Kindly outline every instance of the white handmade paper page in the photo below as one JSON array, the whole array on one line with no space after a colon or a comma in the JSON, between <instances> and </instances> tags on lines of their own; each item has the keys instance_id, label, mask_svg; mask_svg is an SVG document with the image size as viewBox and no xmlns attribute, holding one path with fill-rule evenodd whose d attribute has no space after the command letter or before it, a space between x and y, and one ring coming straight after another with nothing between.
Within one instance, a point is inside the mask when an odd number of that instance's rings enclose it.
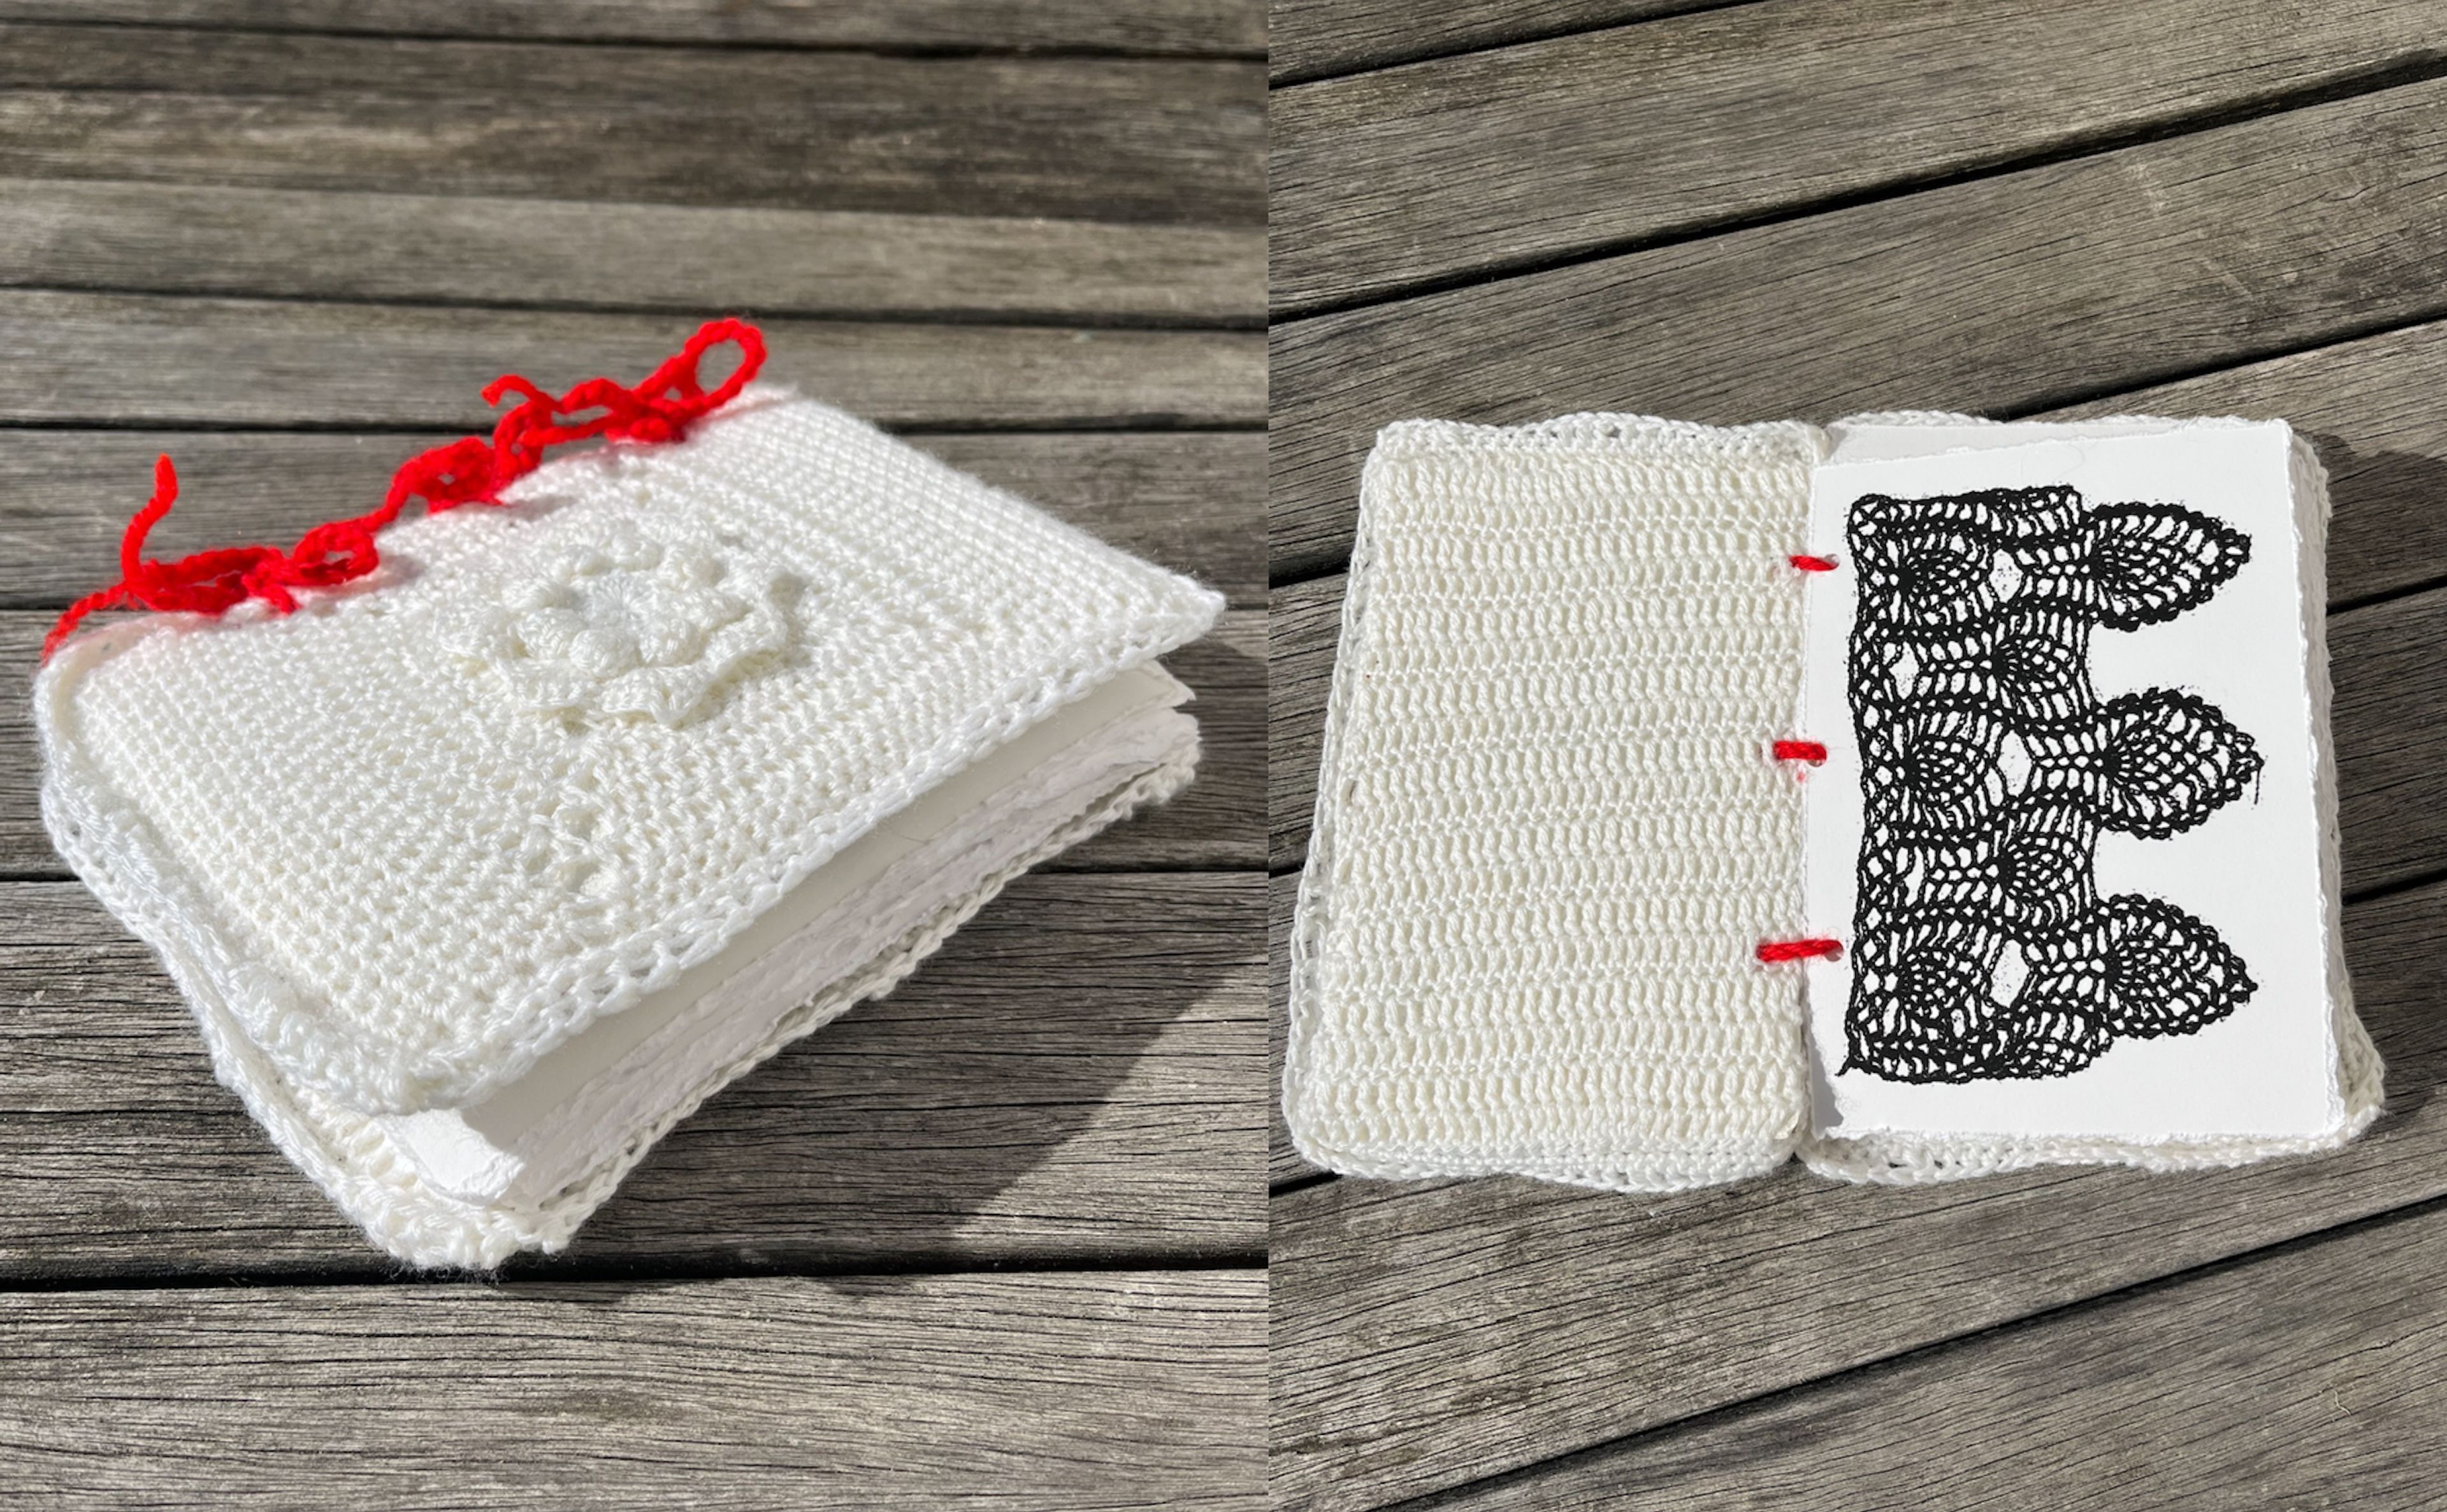
<instances>
[{"instance_id":1,"label":"white handmade paper page","mask_svg":"<svg viewBox=\"0 0 2447 1512\"><path fill-rule=\"evenodd\" d=\"M2083 425L1838 427L1834 451L1813 475L1810 550L1835 562L1810 589L1801 737L1825 744L1828 761L1806 775L1806 903L1811 934L1842 941L1841 956L1807 965L1817 1132L2171 1141L2320 1135L2343 1124L2331 1016L2332 871L2324 879L2312 674L2323 526L2292 482L2289 430L2280 424L2115 422Z\"/></svg>"}]
</instances>

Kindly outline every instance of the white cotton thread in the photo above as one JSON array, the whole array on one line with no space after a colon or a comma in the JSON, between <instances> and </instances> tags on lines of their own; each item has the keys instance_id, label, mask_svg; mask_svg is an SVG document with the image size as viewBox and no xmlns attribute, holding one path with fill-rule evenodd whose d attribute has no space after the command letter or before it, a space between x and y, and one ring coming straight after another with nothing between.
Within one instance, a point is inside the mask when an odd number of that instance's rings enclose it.
<instances>
[{"instance_id":1,"label":"white cotton thread","mask_svg":"<svg viewBox=\"0 0 2447 1512\"><path fill-rule=\"evenodd\" d=\"M1318 804L1293 938L1285 1119L1303 1156L1336 1172L1407 1177L1512 1172L1598 1187L1665 1191L1754 1176L1790 1158L1808 1116L1798 969L1762 969L1753 951L1799 925L1802 815L1795 779L1767 754L1798 705L1803 584L1789 557L1801 549L1817 433L1794 424L1722 429L1617 415L1582 415L1509 429L1413 421L1382 431L1362 480L1360 519L1321 758Z\"/></svg>"}]
</instances>

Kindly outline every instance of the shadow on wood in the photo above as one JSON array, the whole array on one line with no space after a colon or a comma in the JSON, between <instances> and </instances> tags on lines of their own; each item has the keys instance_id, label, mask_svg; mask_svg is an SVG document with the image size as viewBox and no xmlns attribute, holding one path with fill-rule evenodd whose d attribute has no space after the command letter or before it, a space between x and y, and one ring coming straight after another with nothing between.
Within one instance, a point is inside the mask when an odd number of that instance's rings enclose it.
<instances>
[{"instance_id":1,"label":"shadow on wood","mask_svg":"<svg viewBox=\"0 0 2447 1512\"><path fill-rule=\"evenodd\" d=\"M1172 920L1115 908L1110 895L1073 896L1011 911L998 900L952 944L951 971L922 972L892 996L863 1006L726 1090L644 1162L560 1257L521 1257L504 1275L545 1276L563 1264L594 1268L654 1255L679 1243L726 1250L750 1268L782 1260L759 1242L778 1228L802 1234L879 1222L892 1230L896 1262L916 1271L964 1260L1005 1200L1093 1124L1123 1118L1142 1124L1130 1144L1152 1163L1173 1169L1186 1142L1177 1121L1214 1115L1118 1095L1147 1054L1175 1023L1213 1011L1259 948L1220 939L1207 952L1186 948ZM1244 1136L1205 1155L1224 1166L1227 1203L1248 1209L1249 1248L1262 1245L1262 1113L1252 1106ZM1120 1203L1062 1204L1082 1256L1123 1255L1111 1228L1132 1220L1126 1192ZM1252 1100L1263 1069L1255 1031L1219 1103ZM1066 995L1013 990L1054 971L1071 986ZM831 1105L830 1115L809 1120L799 1110L810 1100ZM692 1221L675 1227L667 1204L684 1202ZM1048 964L1054 954L1082 956L1081 969ZM1255 879L1243 931L1257 925ZM868 1276L866 1287L920 1277Z\"/></svg>"},{"instance_id":2,"label":"shadow on wood","mask_svg":"<svg viewBox=\"0 0 2447 1512\"><path fill-rule=\"evenodd\" d=\"M2447 511L2436 502L2447 499L2447 458L2397 449L2358 450L2345 437L2314 431L2311 438L2329 475L2333 515L2328 569L2332 609L2372 596L2372 588L2399 590L2407 566L2424 566L2435 572L2447 564Z\"/></svg>"}]
</instances>

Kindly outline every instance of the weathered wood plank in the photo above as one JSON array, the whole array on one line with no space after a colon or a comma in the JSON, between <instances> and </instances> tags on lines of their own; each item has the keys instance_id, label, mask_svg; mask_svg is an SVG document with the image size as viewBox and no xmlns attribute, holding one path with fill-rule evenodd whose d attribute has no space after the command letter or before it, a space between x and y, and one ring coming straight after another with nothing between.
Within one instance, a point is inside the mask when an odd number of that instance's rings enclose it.
<instances>
[{"instance_id":1,"label":"weathered wood plank","mask_svg":"<svg viewBox=\"0 0 2447 1512\"><path fill-rule=\"evenodd\" d=\"M2389 1066L2391 1108L2369 1136L2335 1156L2169 1177L2113 1170L2044 1170L1920 1188L1856 1186L1819 1181L1793 1167L1755 1182L1669 1197L1633 1198L1506 1179L1423 1184L1337 1180L1276 1197L1271 1226L1273 1472L1280 1505L1357 1509L1478 1479L2447 1192L2447 1104L2430 1094L2447 1073L2447 962L2436 946L2447 924L2447 884L2352 905L2346 929L2357 999ZM1930 1418L1899 1411L1893 1421L1918 1425L1915 1458L1933 1454ZM1818 1504L1805 1493L1776 1504Z\"/></svg>"},{"instance_id":2,"label":"weathered wood plank","mask_svg":"<svg viewBox=\"0 0 2447 1512\"><path fill-rule=\"evenodd\" d=\"M830 1506L1028 1509L1261 1506L1265 1277L1240 1272L744 1279L602 1286L544 1285L121 1291L0 1295L0 1419L9 1424L0 1496L12 1504L69 1508L187 1505L464 1509L524 1504L612 1508Z\"/></svg>"},{"instance_id":3,"label":"weathered wood plank","mask_svg":"<svg viewBox=\"0 0 2447 1512\"><path fill-rule=\"evenodd\" d=\"M2429 0L2301 9L2233 0L1991 0L1969 26L1949 0L1879 0L1864 4L1779 3L1736 7L1280 89L1272 98L1273 300L1283 311L1387 295L1423 281L1457 279L1734 222L2178 125L2435 63L2438 14Z\"/></svg>"},{"instance_id":4,"label":"weathered wood plank","mask_svg":"<svg viewBox=\"0 0 2447 1512\"><path fill-rule=\"evenodd\" d=\"M1277 85L1304 82L1431 57L1446 56L1712 8L1730 0L1451 0L1431 9L1398 0L1277 0L1271 9L1269 77Z\"/></svg>"},{"instance_id":5,"label":"weathered wood plank","mask_svg":"<svg viewBox=\"0 0 2447 1512\"><path fill-rule=\"evenodd\" d=\"M1905 1506L1937 1512L2012 1506L2024 1512L2075 1512L2102 1507L2172 1512L2246 1507L2338 1506L2371 1512L2435 1507L2447 1468L2447 1337L2437 1325L2447 1274L2447 1215L2434 1210L1989 1335L1623 1445L1462 1494L1438 1505L1487 1512L1612 1506L1858 1512Z\"/></svg>"},{"instance_id":6,"label":"weathered wood plank","mask_svg":"<svg viewBox=\"0 0 2447 1512\"><path fill-rule=\"evenodd\" d=\"M359 300L643 309L753 309L772 313L1059 320L1100 325L1250 325L1264 320L1264 234L1261 227L1198 227L977 217L554 201L521 198L0 179L0 282L9 286Z\"/></svg>"},{"instance_id":7,"label":"weathered wood plank","mask_svg":"<svg viewBox=\"0 0 2447 1512\"><path fill-rule=\"evenodd\" d=\"M75 425L424 426L490 430L480 389L503 371L520 371L554 388L600 373L634 382L676 349L697 323L696 317L532 311L466 310L0 290L0 421ZM1072 429L1180 425L1247 425L1264 421L1266 355L1257 331L1073 330L981 325L762 320L770 350L767 375L882 424L909 428L987 426Z\"/></svg>"},{"instance_id":8,"label":"weathered wood plank","mask_svg":"<svg viewBox=\"0 0 2447 1512\"><path fill-rule=\"evenodd\" d=\"M1253 225L1265 215L1263 66L1254 62L880 56L846 52L630 47L0 23L0 175L845 211L960 214Z\"/></svg>"},{"instance_id":9,"label":"weathered wood plank","mask_svg":"<svg viewBox=\"0 0 2447 1512\"><path fill-rule=\"evenodd\" d=\"M1299 879L1296 873L1267 879L1269 1056L1267 1092L1270 1185L1319 1174L1293 1149L1281 1110L1280 1094L1286 1043L1289 964L1288 941L1295 912Z\"/></svg>"},{"instance_id":10,"label":"weathered wood plank","mask_svg":"<svg viewBox=\"0 0 2447 1512\"><path fill-rule=\"evenodd\" d=\"M2435 874L2447 860L2447 768L2438 761L2437 737L2440 708L2447 707L2447 588L2345 610L2329 620L2329 646L2336 694L2331 715L2339 769L2344 889L2351 894ZM1317 774L1324 699L1332 664L1342 579L1337 576L1279 595L1269 691L1270 867L1282 870L1304 860Z\"/></svg>"},{"instance_id":11,"label":"weathered wood plank","mask_svg":"<svg viewBox=\"0 0 2447 1512\"><path fill-rule=\"evenodd\" d=\"M1332 569L1346 558L1360 460L1379 425L1416 415L1502 423L1602 407L1727 422L1906 406L2017 414L2434 316L2447 309L2447 181L2435 169L2447 148L2447 83L2434 81L2074 161L1941 188L1777 225L1275 328L1271 511L1277 581ZM1297 239L1279 212L1276 246Z\"/></svg>"},{"instance_id":12,"label":"weathered wood plank","mask_svg":"<svg viewBox=\"0 0 2447 1512\"><path fill-rule=\"evenodd\" d=\"M1166 665L1198 695L1190 709L1201 725L1203 749L1197 780L1170 802L1114 828L1047 864L1064 871L1139 870L1153 868L1261 868L1265 861L1266 668L1261 660L1262 611L1228 610L1216 633L1166 658ZM27 699L19 695L0 702L0 879L59 877L64 871L42 827L38 799L40 762ZM31 672L39 642L54 615L39 611L0 611L0 665Z\"/></svg>"},{"instance_id":13,"label":"weathered wood plank","mask_svg":"<svg viewBox=\"0 0 2447 1512\"><path fill-rule=\"evenodd\" d=\"M1089 0L565 0L544 7L511 0L5 0L0 17L31 20L233 27L240 28L601 42L710 43L850 48L1069 50L1167 54L1264 54L1267 18L1259 0L1139 0L1124 8Z\"/></svg>"},{"instance_id":14,"label":"weathered wood plank","mask_svg":"<svg viewBox=\"0 0 2447 1512\"><path fill-rule=\"evenodd\" d=\"M1270 595L1268 690L1269 763L1268 769L1269 868L1280 871L1303 864L1314 810L1324 719L1340 633L1341 612L1347 577L1338 574L1276 590Z\"/></svg>"},{"instance_id":15,"label":"weathered wood plank","mask_svg":"<svg viewBox=\"0 0 2447 1512\"><path fill-rule=\"evenodd\" d=\"M521 1261L517 1270L642 1265L841 1267L1256 1254L1264 1245L1262 882L1255 873L1027 877L989 907L900 989L788 1049L673 1130L559 1261ZM0 1049L10 1068L0 1096L0 1278L316 1271L384 1275L390 1267L289 1167L217 1083L176 990L150 955L73 882L0 884Z\"/></svg>"},{"instance_id":16,"label":"weathered wood plank","mask_svg":"<svg viewBox=\"0 0 2447 1512\"><path fill-rule=\"evenodd\" d=\"M150 551L159 558L255 539L288 543L315 523L377 501L402 460L452 435L24 430L0 433L0 609L57 609L115 573L119 536L149 489L153 460L166 453L177 462L183 488L178 506L152 533ZM1133 553L1190 575L1226 594L1236 607L1263 607L1263 435L1252 432L907 433L901 438Z\"/></svg>"}]
</instances>

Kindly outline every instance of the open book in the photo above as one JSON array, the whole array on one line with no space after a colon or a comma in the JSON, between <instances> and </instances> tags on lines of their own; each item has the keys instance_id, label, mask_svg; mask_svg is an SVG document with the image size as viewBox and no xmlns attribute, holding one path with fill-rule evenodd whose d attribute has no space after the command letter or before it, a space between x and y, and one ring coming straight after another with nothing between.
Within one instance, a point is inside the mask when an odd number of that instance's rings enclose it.
<instances>
[{"instance_id":1,"label":"open book","mask_svg":"<svg viewBox=\"0 0 2447 1512\"><path fill-rule=\"evenodd\" d=\"M1513 1172L1622 1189L1679 1189L1764 1172L1797 1155L1828 1176L1917 1181L2053 1162L2118 1162L2163 1170L2332 1147L2367 1126L2381 1106L2380 1063L2352 1011L2342 951L2324 618L2324 480L2310 447L2281 423L2146 420L1998 425L1936 414L1721 428L1586 414L1517 428L1408 422L1383 432L1369 464L1294 940L1285 1118L1304 1155L1339 1172L1412 1176Z\"/></svg>"},{"instance_id":2,"label":"open book","mask_svg":"<svg viewBox=\"0 0 2447 1512\"><path fill-rule=\"evenodd\" d=\"M418 1265L492 1266L521 1248L558 1249L673 1122L787 1042L894 984L1016 874L1188 782L1199 747L1186 690L1153 661L1211 627L1219 596L1108 546L837 411L770 387L749 387L689 423L534 467L490 497L382 530L380 569L275 610L249 599L218 618L154 614L66 637L35 685L47 821L60 852L114 913L159 952L199 1020L218 1070L290 1157L390 1253ZM210 590L213 560L173 565ZM673 391L711 405L692 378Z\"/></svg>"}]
</instances>

